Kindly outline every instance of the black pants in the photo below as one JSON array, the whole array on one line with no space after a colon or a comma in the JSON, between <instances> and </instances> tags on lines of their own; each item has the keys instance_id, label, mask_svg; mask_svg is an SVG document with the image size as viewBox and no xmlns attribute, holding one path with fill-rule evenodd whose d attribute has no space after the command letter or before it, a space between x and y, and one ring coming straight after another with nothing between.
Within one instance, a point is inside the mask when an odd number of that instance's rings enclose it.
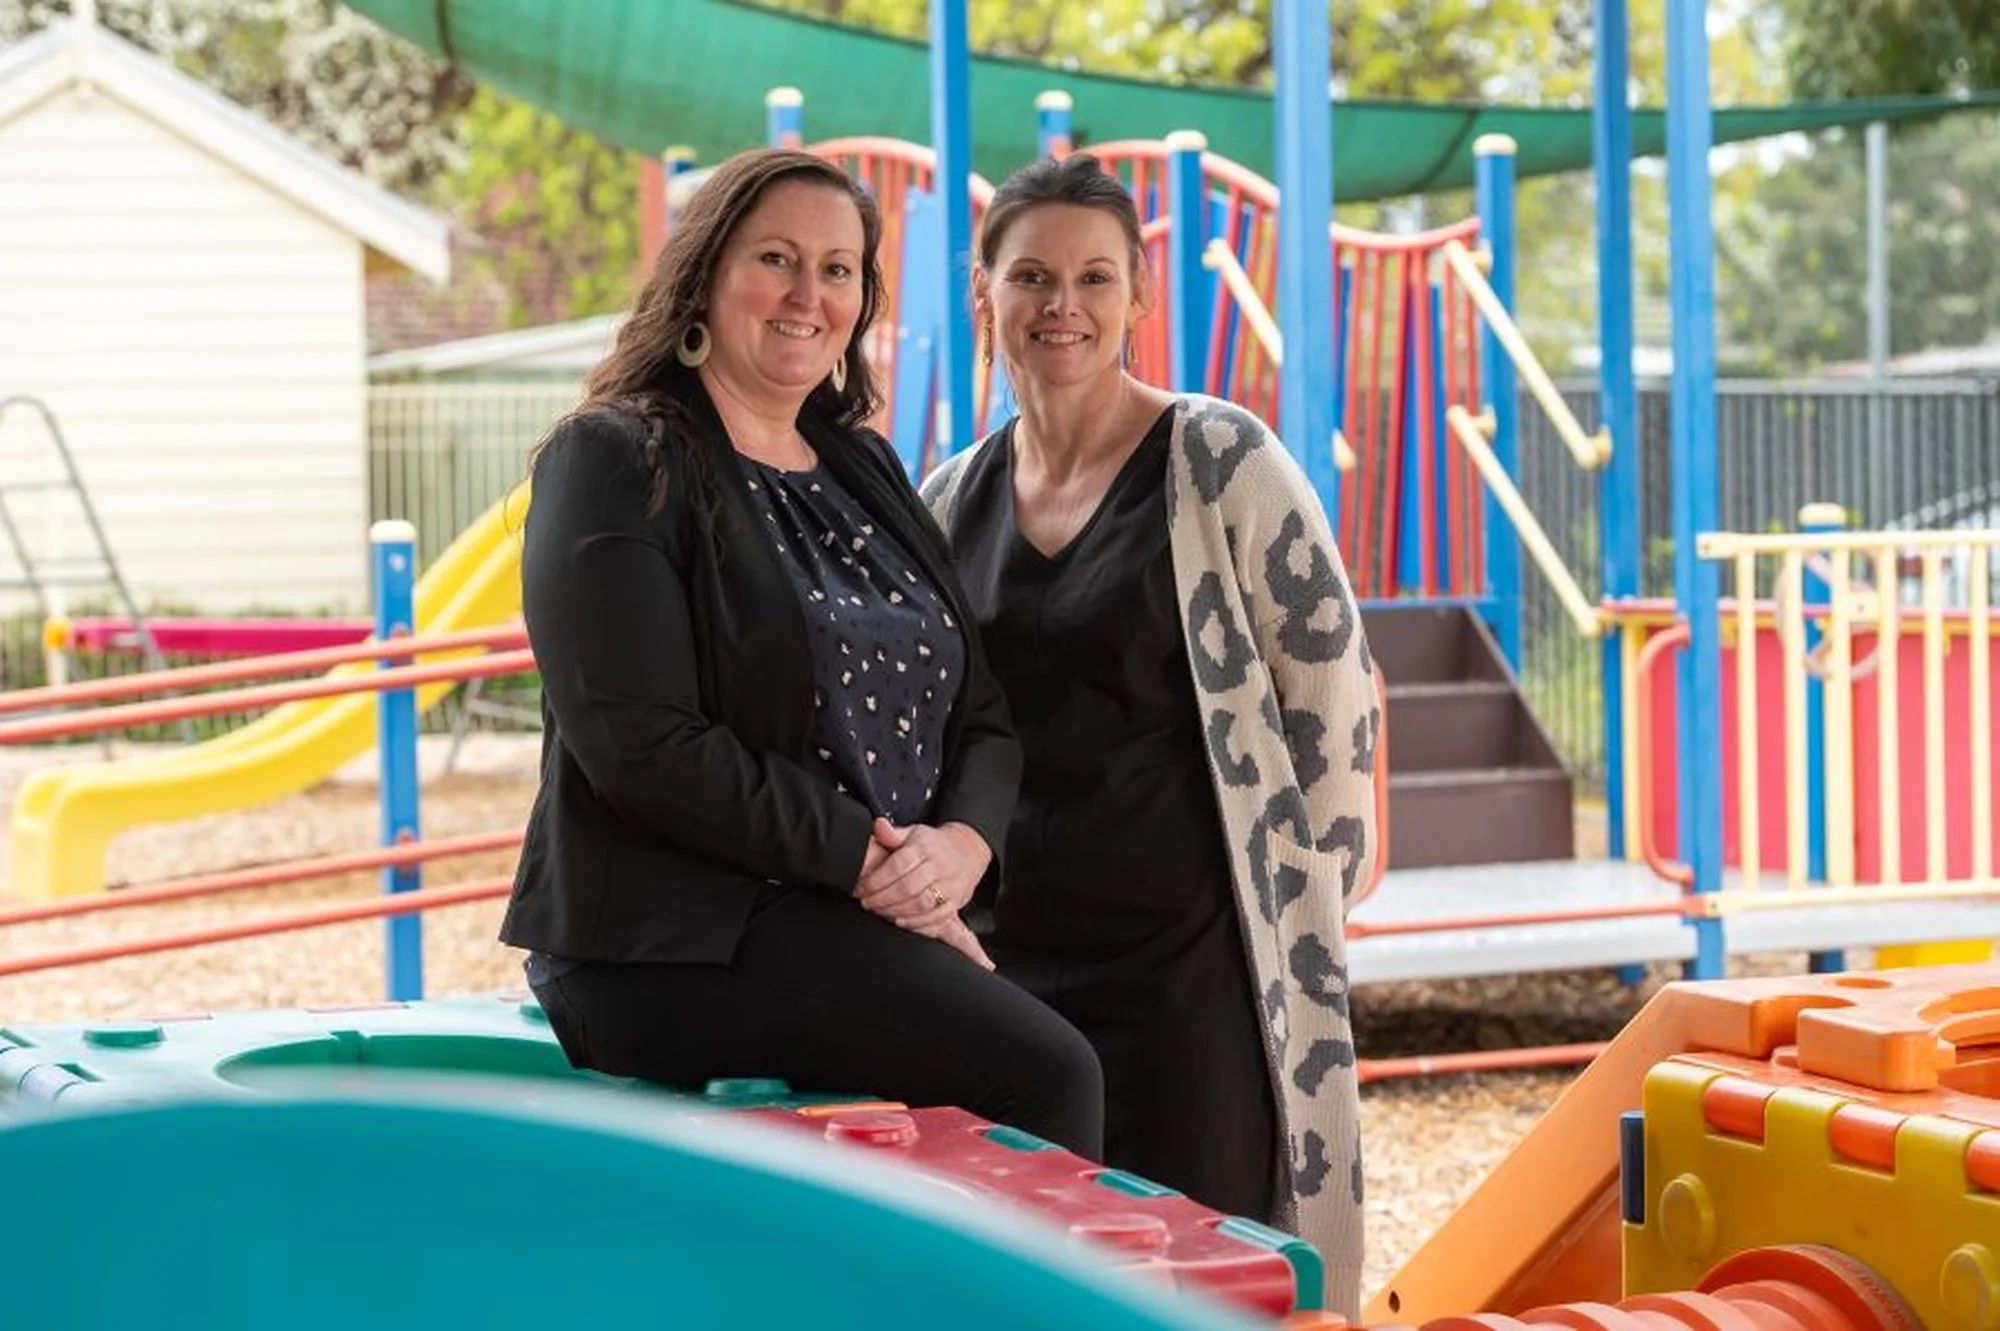
<instances>
[{"instance_id":1,"label":"black pants","mask_svg":"<svg viewBox=\"0 0 2000 1331\"><path fill-rule=\"evenodd\" d=\"M941 943L901 930L846 899L819 889L765 887L730 965L583 963L535 988L555 1033L574 1065L696 1090L715 1077L779 1077L800 1089L856 1092L920 1106L951 1105L1041 1136L1095 1161L1102 1156L1103 1076L1095 1052L1080 1033L1038 1000Z\"/></svg>"},{"instance_id":2,"label":"black pants","mask_svg":"<svg viewBox=\"0 0 2000 1331\"><path fill-rule=\"evenodd\" d=\"M1275 1213L1279 1161L1275 1103L1254 989L1233 910L1220 910L1193 936L1175 939L1171 952L1135 952L1099 962L1054 961L995 946L1002 972L1050 1005L1088 1037L1104 1067L1106 1094L1105 1163L1172 1187L1217 1210L1267 1223Z\"/></svg>"}]
</instances>

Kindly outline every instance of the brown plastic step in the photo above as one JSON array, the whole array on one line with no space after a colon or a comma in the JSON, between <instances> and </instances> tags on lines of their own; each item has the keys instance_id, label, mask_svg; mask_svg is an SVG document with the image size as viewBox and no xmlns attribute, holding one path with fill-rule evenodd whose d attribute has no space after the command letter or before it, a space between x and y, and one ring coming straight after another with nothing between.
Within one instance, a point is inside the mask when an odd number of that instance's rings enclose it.
<instances>
[{"instance_id":1,"label":"brown plastic step","mask_svg":"<svg viewBox=\"0 0 2000 1331\"><path fill-rule=\"evenodd\" d=\"M1388 691L1387 750L1391 773L1521 767L1558 768L1562 765L1549 740L1509 681L1392 685Z\"/></svg>"},{"instance_id":2,"label":"brown plastic step","mask_svg":"<svg viewBox=\"0 0 2000 1331\"><path fill-rule=\"evenodd\" d=\"M1490 768L1391 774L1389 786L1390 827L1389 862L1395 869L1574 858L1573 784L1568 772L1559 768Z\"/></svg>"},{"instance_id":3,"label":"brown plastic step","mask_svg":"<svg viewBox=\"0 0 2000 1331\"><path fill-rule=\"evenodd\" d=\"M1363 608L1363 623L1373 658L1380 664L1392 688L1413 684L1476 681L1507 682L1508 672L1499 651L1473 611L1458 605L1376 605Z\"/></svg>"}]
</instances>

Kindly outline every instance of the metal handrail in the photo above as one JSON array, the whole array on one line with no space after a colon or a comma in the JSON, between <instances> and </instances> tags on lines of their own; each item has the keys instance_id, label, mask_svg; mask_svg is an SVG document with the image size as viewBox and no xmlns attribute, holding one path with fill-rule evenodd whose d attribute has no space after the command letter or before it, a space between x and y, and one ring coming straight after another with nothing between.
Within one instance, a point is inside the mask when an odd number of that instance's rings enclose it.
<instances>
[{"instance_id":1,"label":"metal handrail","mask_svg":"<svg viewBox=\"0 0 2000 1331\"><path fill-rule=\"evenodd\" d=\"M1587 637L1602 637L1607 623L1600 609L1592 604L1555 550L1552 542L1487 444L1476 419L1461 406L1453 405L1447 409L1446 421L1453 434L1478 469L1490 492L1511 520L1520 539L1549 582L1581 634Z\"/></svg>"},{"instance_id":2,"label":"metal handrail","mask_svg":"<svg viewBox=\"0 0 2000 1331\"><path fill-rule=\"evenodd\" d=\"M522 649L452 661L363 672L179 698L120 705L90 712L29 719L0 725L0 745L29 743L197 717L227 714L298 701L529 672L536 668L532 650Z\"/></svg>"},{"instance_id":3,"label":"metal handrail","mask_svg":"<svg viewBox=\"0 0 2000 1331\"><path fill-rule=\"evenodd\" d=\"M477 833L398 843L376 849L288 861L125 888L113 892L0 909L0 926L35 923L92 913L173 902L252 889L281 886L379 868L405 868L448 858L518 848L524 837L524 828L505 832Z\"/></svg>"},{"instance_id":4,"label":"metal handrail","mask_svg":"<svg viewBox=\"0 0 2000 1331\"><path fill-rule=\"evenodd\" d=\"M1438 252L1459 279L1514 364L1523 381L1551 421L1557 433L1582 468L1592 471L1608 463L1613 446L1607 429L1602 428L1588 436L1486 278L1472 252L1459 239L1446 242Z\"/></svg>"},{"instance_id":5,"label":"metal handrail","mask_svg":"<svg viewBox=\"0 0 2000 1331\"><path fill-rule=\"evenodd\" d=\"M424 636L407 636L246 658L239 660L0 693L0 714L133 697L148 693L207 687L273 676L317 672L338 666L391 658L521 647L527 642L524 626L518 624Z\"/></svg>"},{"instance_id":6,"label":"metal handrail","mask_svg":"<svg viewBox=\"0 0 2000 1331\"><path fill-rule=\"evenodd\" d=\"M1686 890L1693 886L1694 876L1691 864L1666 860L1656 846L1651 805L1654 792L1652 775L1653 727L1653 678L1660 661L1675 651L1685 648L1691 640L1691 629L1683 621L1651 637L1639 653L1633 674L1634 766L1638 774L1638 813L1636 835L1641 858L1657 876Z\"/></svg>"},{"instance_id":7,"label":"metal handrail","mask_svg":"<svg viewBox=\"0 0 2000 1331\"><path fill-rule=\"evenodd\" d=\"M1217 273L1242 312L1246 323L1258 339L1274 366L1281 369L1283 364L1283 337L1270 310L1265 306L1253 283L1230 247L1221 239L1210 240L1202 255L1203 266ZM1336 467L1343 472L1352 471L1357 463L1356 454L1342 432L1336 428L1333 433L1332 448Z\"/></svg>"},{"instance_id":8,"label":"metal handrail","mask_svg":"<svg viewBox=\"0 0 2000 1331\"><path fill-rule=\"evenodd\" d=\"M342 902L256 920L236 922L147 938L76 947L24 957L0 959L0 978L115 959L356 921L416 914L431 909L496 899L509 895L514 885L511 876L411 891L368 900Z\"/></svg>"}]
</instances>

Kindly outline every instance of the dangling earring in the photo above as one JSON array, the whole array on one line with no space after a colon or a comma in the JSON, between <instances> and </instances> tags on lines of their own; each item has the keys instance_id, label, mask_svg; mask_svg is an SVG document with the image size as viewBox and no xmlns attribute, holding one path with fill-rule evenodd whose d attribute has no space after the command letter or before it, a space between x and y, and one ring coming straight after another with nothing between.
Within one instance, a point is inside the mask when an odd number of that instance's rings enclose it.
<instances>
[{"instance_id":1,"label":"dangling earring","mask_svg":"<svg viewBox=\"0 0 2000 1331\"><path fill-rule=\"evenodd\" d=\"M830 369L829 379L836 394L843 394L846 388L848 376L845 350Z\"/></svg>"},{"instance_id":2,"label":"dangling earring","mask_svg":"<svg viewBox=\"0 0 2000 1331\"><path fill-rule=\"evenodd\" d=\"M990 367L994 362L994 350L992 329L990 324L983 323L978 332L980 362Z\"/></svg>"},{"instance_id":3,"label":"dangling earring","mask_svg":"<svg viewBox=\"0 0 2000 1331\"><path fill-rule=\"evenodd\" d=\"M676 357L680 364L691 369L700 367L710 355L712 343L707 324L696 319L685 329L675 351Z\"/></svg>"},{"instance_id":4,"label":"dangling earring","mask_svg":"<svg viewBox=\"0 0 2000 1331\"><path fill-rule=\"evenodd\" d=\"M1134 336L1129 328L1124 337L1123 348L1123 366L1130 368L1134 360Z\"/></svg>"}]
</instances>

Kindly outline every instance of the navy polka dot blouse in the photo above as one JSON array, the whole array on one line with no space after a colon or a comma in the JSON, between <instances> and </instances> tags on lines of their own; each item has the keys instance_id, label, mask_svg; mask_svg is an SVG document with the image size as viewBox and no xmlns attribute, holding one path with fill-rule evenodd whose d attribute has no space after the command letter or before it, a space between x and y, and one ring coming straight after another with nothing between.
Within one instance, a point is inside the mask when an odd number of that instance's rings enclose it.
<instances>
[{"instance_id":1,"label":"navy polka dot blouse","mask_svg":"<svg viewBox=\"0 0 2000 1331\"><path fill-rule=\"evenodd\" d=\"M943 737L965 663L965 644L942 596L903 549L823 467L789 473L746 458L748 489L799 595L809 628L816 678L812 751L841 789L899 826L928 821L943 761Z\"/></svg>"}]
</instances>

